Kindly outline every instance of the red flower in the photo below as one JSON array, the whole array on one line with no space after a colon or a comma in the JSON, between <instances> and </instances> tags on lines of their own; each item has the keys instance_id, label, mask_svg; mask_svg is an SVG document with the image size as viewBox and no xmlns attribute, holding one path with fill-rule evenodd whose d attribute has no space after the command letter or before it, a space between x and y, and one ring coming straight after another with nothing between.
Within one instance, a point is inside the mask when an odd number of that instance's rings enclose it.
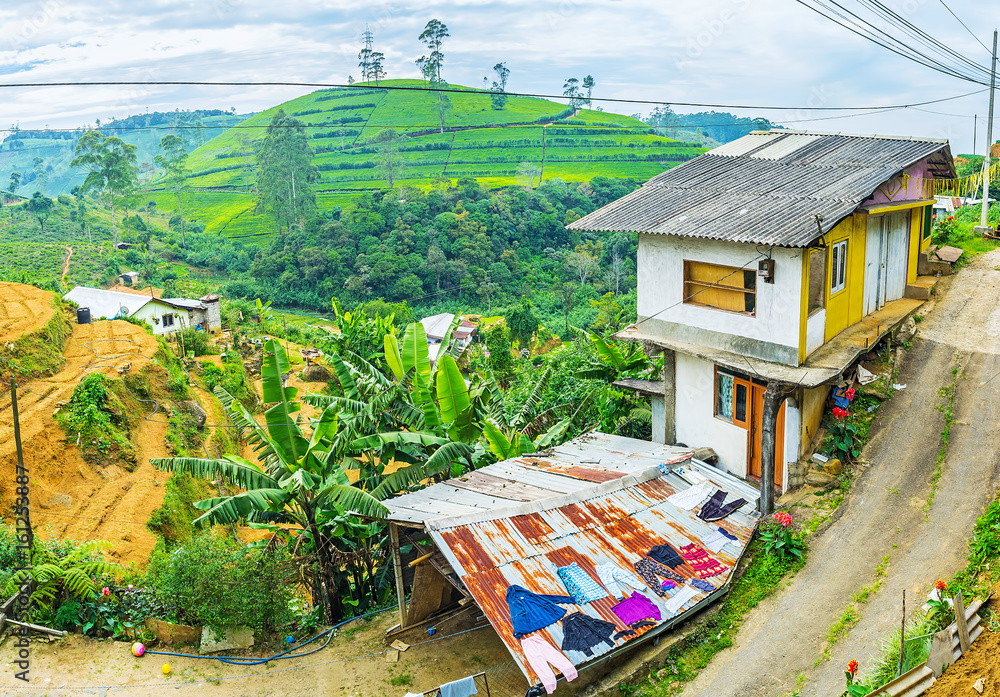
<instances>
[{"instance_id":1,"label":"red flower","mask_svg":"<svg viewBox=\"0 0 1000 697\"><path fill-rule=\"evenodd\" d=\"M111 592L109 588L107 587L103 587L101 591L101 595L105 597L106 597L110 596Z\"/></svg>"},{"instance_id":2,"label":"red flower","mask_svg":"<svg viewBox=\"0 0 1000 697\"><path fill-rule=\"evenodd\" d=\"M855 392L854 388L850 388L846 390L845 395L849 401L850 401L854 400Z\"/></svg>"},{"instance_id":3,"label":"red flower","mask_svg":"<svg viewBox=\"0 0 1000 697\"><path fill-rule=\"evenodd\" d=\"M787 528L791 525L793 521L792 517L789 513L780 511L775 513L771 516L777 523L783 527Z\"/></svg>"},{"instance_id":4,"label":"red flower","mask_svg":"<svg viewBox=\"0 0 1000 697\"><path fill-rule=\"evenodd\" d=\"M947 221L953 221L953 216L949 216L947 219Z\"/></svg>"},{"instance_id":5,"label":"red flower","mask_svg":"<svg viewBox=\"0 0 1000 697\"><path fill-rule=\"evenodd\" d=\"M848 411L839 407L834 407L832 411L834 417L839 419L847 417L850 415Z\"/></svg>"},{"instance_id":6,"label":"red flower","mask_svg":"<svg viewBox=\"0 0 1000 697\"><path fill-rule=\"evenodd\" d=\"M933 214L932 217L932 219L937 219L937 215L935 214Z\"/></svg>"},{"instance_id":7,"label":"red flower","mask_svg":"<svg viewBox=\"0 0 1000 697\"><path fill-rule=\"evenodd\" d=\"M938 579L935 584L935 588L939 591L943 591L945 590L947 585L943 580L939 579Z\"/></svg>"},{"instance_id":8,"label":"red flower","mask_svg":"<svg viewBox=\"0 0 1000 697\"><path fill-rule=\"evenodd\" d=\"M851 674L852 676L856 676L858 669L859 665L857 660L852 659L849 663L847 668L847 672Z\"/></svg>"}]
</instances>

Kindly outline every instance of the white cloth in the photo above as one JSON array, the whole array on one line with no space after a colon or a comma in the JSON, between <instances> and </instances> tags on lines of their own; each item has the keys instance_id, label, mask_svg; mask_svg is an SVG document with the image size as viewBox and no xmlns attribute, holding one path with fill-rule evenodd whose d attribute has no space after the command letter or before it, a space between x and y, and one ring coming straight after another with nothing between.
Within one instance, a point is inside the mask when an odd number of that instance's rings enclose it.
<instances>
[{"instance_id":1,"label":"white cloth","mask_svg":"<svg viewBox=\"0 0 1000 697\"><path fill-rule=\"evenodd\" d=\"M690 510L702 502L713 493L715 487L711 483L706 481L674 494L665 500L681 509Z\"/></svg>"},{"instance_id":2,"label":"white cloth","mask_svg":"<svg viewBox=\"0 0 1000 697\"><path fill-rule=\"evenodd\" d=\"M632 590L645 590L648 586L633 573L609 562L595 566L600 582L612 595L621 600L630 594Z\"/></svg>"},{"instance_id":3,"label":"white cloth","mask_svg":"<svg viewBox=\"0 0 1000 697\"><path fill-rule=\"evenodd\" d=\"M676 614L687 601L691 599L701 591L691 586L685 584L677 591L665 602L665 606L670 615Z\"/></svg>"},{"instance_id":4,"label":"white cloth","mask_svg":"<svg viewBox=\"0 0 1000 697\"><path fill-rule=\"evenodd\" d=\"M441 685L440 690L441 697L470 697L478 692L475 683L474 677L470 676Z\"/></svg>"},{"instance_id":5,"label":"white cloth","mask_svg":"<svg viewBox=\"0 0 1000 697\"><path fill-rule=\"evenodd\" d=\"M701 538L700 541L705 548L714 553L717 553L728 543L732 541L720 532L718 530Z\"/></svg>"}]
</instances>

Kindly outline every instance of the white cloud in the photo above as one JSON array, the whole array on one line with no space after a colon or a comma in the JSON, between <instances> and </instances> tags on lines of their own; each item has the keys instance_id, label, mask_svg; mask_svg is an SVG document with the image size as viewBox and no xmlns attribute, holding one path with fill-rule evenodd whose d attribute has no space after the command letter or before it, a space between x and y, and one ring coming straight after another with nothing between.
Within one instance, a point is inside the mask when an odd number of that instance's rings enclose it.
<instances>
[{"instance_id":1,"label":"white cloud","mask_svg":"<svg viewBox=\"0 0 1000 697\"><path fill-rule=\"evenodd\" d=\"M730 104L853 105L906 103L960 94L976 87L909 62L855 36L790 0L684 0L672 3L649 0L557 0L540 3L521 0L430 0L417 8L394 1L339 0L335 7L317 0L283 3L262 0L152 1L139 4L124 0L46 0L0 9L0 82L109 80L340 81L357 74L359 35L368 22L391 77L417 77L413 61L426 50L416 39L426 21L434 16L448 24L452 36L445 42L446 77L451 83L478 86L493 64L505 60L512 71L510 90L558 94L565 77L595 75L597 96ZM235 107L241 111L260 110L310 90L284 87L148 87L95 88L73 87L0 91L0 124L20 122L22 126L72 126L150 109ZM785 114L789 126L852 132L874 132L951 137L956 152L971 149L973 113L985 113L986 97L982 95L929 108L962 117L908 110L844 119L802 121L834 115L815 112ZM900 0L897 9L945 43L985 64L989 57L939 5L929 0ZM953 0L952 9L977 27L1000 23L1000 5ZM626 113L650 111L651 106L605 104L606 109ZM739 113L781 120L781 112L753 111Z\"/></svg>"}]
</instances>

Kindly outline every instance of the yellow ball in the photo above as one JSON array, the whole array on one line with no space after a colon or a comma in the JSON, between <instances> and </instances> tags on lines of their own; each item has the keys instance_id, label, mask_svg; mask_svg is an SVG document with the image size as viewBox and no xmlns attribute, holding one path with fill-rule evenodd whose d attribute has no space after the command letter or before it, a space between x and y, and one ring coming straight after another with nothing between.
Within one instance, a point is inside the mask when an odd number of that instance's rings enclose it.
<instances>
[{"instance_id":1,"label":"yellow ball","mask_svg":"<svg viewBox=\"0 0 1000 697\"><path fill-rule=\"evenodd\" d=\"M164 663L161 669L163 674L166 675L170 674L171 670L170 664L166 663Z\"/></svg>"}]
</instances>

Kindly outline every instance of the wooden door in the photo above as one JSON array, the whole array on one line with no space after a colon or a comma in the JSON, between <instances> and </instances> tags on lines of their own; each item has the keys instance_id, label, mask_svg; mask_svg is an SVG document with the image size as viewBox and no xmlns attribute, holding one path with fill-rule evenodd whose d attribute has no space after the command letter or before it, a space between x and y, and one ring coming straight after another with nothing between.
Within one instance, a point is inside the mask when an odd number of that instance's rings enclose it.
<instances>
[{"instance_id":1,"label":"wooden door","mask_svg":"<svg viewBox=\"0 0 1000 697\"><path fill-rule=\"evenodd\" d=\"M886 284L884 301L888 302L902 298L904 294L906 285L908 262L908 250L910 234L910 211L899 211L891 214L888 218L886 237L886 257L885 262L886 274Z\"/></svg>"},{"instance_id":2,"label":"wooden door","mask_svg":"<svg viewBox=\"0 0 1000 697\"><path fill-rule=\"evenodd\" d=\"M884 230L886 215L870 215L868 219L865 261L864 314L867 315L879 309L884 303L885 270L884 266L885 246L885 235Z\"/></svg>"},{"instance_id":3,"label":"wooden door","mask_svg":"<svg viewBox=\"0 0 1000 697\"><path fill-rule=\"evenodd\" d=\"M748 451L748 472L751 477L761 478L762 462L761 451L763 402L765 387L757 384L752 384L752 392ZM774 484L776 489L781 489L783 481L784 455L784 435L785 405L783 401L778 412L776 431L775 456L775 473Z\"/></svg>"}]
</instances>

